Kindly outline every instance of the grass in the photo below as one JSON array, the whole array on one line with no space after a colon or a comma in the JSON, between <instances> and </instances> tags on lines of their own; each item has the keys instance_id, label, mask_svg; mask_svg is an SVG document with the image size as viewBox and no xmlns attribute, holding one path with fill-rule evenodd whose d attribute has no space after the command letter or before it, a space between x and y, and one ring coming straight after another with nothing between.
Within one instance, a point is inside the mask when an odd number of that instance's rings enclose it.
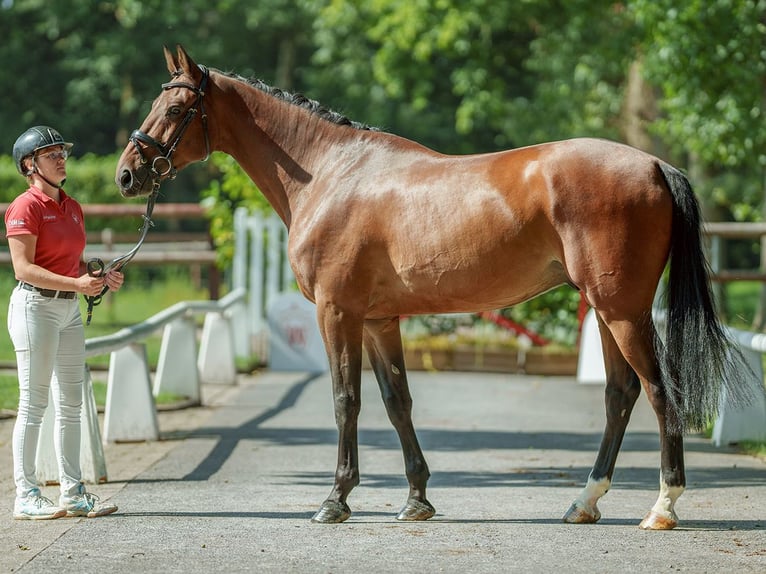
<instances>
[{"instance_id":1,"label":"grass","mask_svg":"<svg viewBox=\"0 0 766 574\"><path fill-rule=\"evenodd\" d=\"M761 284L751 281L736 281L725 283L722 290L723 294L723 302L720 307L725 311L727 319L727 323L732 327L743 330L751 330L760 295Z\"/></svg>"},{"instance_id":2,"label":"grass","mask_svg":"<svg viewBox=\"0 0 766 574\"><path fill-rule=\"evenodd\" d=\"M139 284L131 285L128 271L125 286L117 293L107 293L101 305L94 308L92 323L85 327L85 337L89 338L111 334L125 327L142 321L180 301L203 300L208 298L207 290L195 287L183 273L165 280L143 285ZM0 409L16 410L18 403L18 383L15 373L0 373ZM87 363L92 369L94 392L97 404L104 405L106 394L106 382L99 377L99 370L109 367L109 354L88 358ZM7 329L2 328L0 332L0 363L15 369L15 356ZM150 367L155 368L158 360L162 333L160 332L143 340L146 345ZM0 278L0 295L6 301L15 284L11 272ZM0 320L5 326L7 318L7 303L1 303L0 308ZM157 399L158 404L174 402L180 397L160 395ZM81 309L85 318L86 303L80 298Z\"/></svg>"}]
</instances>

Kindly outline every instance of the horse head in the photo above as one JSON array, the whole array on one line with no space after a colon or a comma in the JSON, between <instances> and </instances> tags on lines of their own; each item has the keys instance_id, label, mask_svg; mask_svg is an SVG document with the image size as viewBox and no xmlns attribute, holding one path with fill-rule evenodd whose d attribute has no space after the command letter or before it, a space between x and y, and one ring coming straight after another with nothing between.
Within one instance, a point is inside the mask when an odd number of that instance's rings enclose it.
<instances>
[{"instance_id":1,"label":"horse head","mask_svg":"<svg viewBox=\"0 0 766 574\"><path fill-rule=\"evenodd\" d=\"M133 131L118 163L115 180L123 196L130 197L146 195L159 188L161 181L174 178L178 170L193 162L207 159L210 153L210 146L204 102L209 76L207 68L197 65L180 44L175 55L165 46L164 52L171 81L162 85L162 92L153 102L151 110L138 129Z\"/></svg>"}]
</instances>

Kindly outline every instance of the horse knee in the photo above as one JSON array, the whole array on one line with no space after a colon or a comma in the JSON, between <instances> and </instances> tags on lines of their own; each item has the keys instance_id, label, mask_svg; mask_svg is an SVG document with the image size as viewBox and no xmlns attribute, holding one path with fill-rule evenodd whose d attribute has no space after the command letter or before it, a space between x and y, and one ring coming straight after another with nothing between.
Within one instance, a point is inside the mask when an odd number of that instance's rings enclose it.
<instances>
[{"instance_id":1,"label":"horse knee","mask_svg":"<svg viewBox=\"0 0 766 574\"><path fill-rule=\"evenodd\" d=\"M336 421L339 425L344 425L348 421L353 421L357 420L361 409L361 402L358 396L350 393L338 393L334 398L334 405Z\"/></svg>"}]
</instances>

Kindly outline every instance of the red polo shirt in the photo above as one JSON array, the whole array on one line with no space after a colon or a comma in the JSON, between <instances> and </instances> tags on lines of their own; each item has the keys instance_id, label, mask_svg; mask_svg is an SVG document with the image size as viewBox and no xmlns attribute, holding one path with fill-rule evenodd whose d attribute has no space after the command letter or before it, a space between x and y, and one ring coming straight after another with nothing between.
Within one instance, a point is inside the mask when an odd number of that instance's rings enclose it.
<instances>
[{"instance_id":1,"label":"red polo shirt","mask_svg":"<svg viewBox=\"0 0 766 574\"><path fill-rule=\"evenodd\" d=\"M86 236L82 209L78 202L60 190L60 203L53 200L33 185L11 203L5 214L6 237L25 235L35 235L37 239L34 263L56 274L72 277L79 277L79 262L86 243Z\"/></svg>"}]
</instances>

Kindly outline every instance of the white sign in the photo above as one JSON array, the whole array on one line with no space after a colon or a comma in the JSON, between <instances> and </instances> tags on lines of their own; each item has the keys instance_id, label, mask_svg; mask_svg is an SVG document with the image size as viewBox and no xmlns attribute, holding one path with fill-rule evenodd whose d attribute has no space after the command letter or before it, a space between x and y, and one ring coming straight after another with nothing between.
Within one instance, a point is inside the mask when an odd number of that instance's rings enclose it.
<instances>
[{"instance_id":1,"label":"white sign","mask_svg":"<svg viewBox=\"0 0 766 574\"><path fill-rule=\"evenodd\" d=\"M319 331L316 314L316 307L298 293L288 292L277 295L268 307L267 316L270 334L269 339L270 348L269 359L269 369L281 371L295 371L324 372L328 370L328 362L324 344Z\"/></svg>"}]
</instances>

